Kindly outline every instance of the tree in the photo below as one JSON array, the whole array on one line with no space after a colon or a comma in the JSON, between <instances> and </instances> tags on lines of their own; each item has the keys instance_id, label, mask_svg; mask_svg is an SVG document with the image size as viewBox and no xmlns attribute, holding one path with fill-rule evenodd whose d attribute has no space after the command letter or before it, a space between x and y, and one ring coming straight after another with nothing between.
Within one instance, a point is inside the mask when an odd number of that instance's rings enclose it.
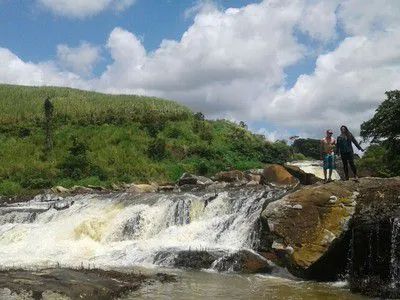
<instances>
[{"instance_id":1,"label":"tree","mask_svg":"<svg viewBox=\"0 0 400 300\"><path fill-rule=\"evenodd\" d=\"M45 136L45 156L46 160L53 147L52 130L53 117L54 107L49 97L47 97L44 103L44 114L45 118L44 122Z\"/></svg>"},{"instance_id":2,"label":"tree","mask_svg":"<svg viewBox=\"0 0 400 300\"><path fill-rule=\"evenodd\" d=\"M399 157L400 149L400 90L395 90L393 91L389 91L385 93L387 98L380 105L377 109L374 116L369 120L365 122L361 125L361 136L366 140L370 139L372 144L380 144L387 149L386 155L384 162L392 173L396 175L400 174L400 155Z\"/></svg>"},{"instance_id":3,"label":"tree","mask_svg":"<svg viewBox=\"0 0 400 300\"><path fill-rule=\"evenodd\" d=\"M309 139L297 138L299 139L295 139L292 145L292 147L295 153L300 153L307 157L315 159L320 159L320 140L316 139Z\"/></svg>"}]
</instances>

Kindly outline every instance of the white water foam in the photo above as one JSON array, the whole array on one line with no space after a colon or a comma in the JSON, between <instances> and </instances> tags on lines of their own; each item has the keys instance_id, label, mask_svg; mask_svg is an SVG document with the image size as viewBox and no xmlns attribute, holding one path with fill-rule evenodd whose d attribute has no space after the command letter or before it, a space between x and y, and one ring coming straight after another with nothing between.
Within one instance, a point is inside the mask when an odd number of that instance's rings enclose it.
<instances>
[{"instance_id":1,"label":"white water foam","mask_svg":"<svg viewBox=\"0 0 400 300\"><path fill-rule=\"evenodd\" d=\"M196 249L235 251L244 248L251 248L255 241L254 228L266 198L271 197L272 191L266 196L264 191L253 192L221 193L206 205L203 197L208 195L197 196L192 194L176 195L149 194L141 196L131 196L123 195L108 197L91 195L71 197L63 200L74 204L60 211L50 205L50 209L43 211L43 205L36 200L24 205L9 206L0 208L0 264L2 268L20 267L24 268L61 266L76 267L122 267L138 265L152 266L155 255L160 251L168 251ZM41 211L30 211L31 208L42 207Z\"/></svg>"}]
</instances>

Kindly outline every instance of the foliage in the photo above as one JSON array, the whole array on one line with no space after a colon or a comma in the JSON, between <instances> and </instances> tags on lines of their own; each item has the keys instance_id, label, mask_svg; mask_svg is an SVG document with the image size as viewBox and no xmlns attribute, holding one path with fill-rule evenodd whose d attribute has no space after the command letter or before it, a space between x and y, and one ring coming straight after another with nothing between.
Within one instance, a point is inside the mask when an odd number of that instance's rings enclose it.
<instances>
[{"instance_id":1,"label":"foliage","mask_svg":"<svg viewBox=\"0 0 400 300\"><path fill-rule=\"evenodd\" d=\"M281 142L273 143L267 142L263 136L253 134L246 129L226 120L207 121L201 113L193 114L187 108L173 102L159 99L136 96L114 96L63 88L40 88L0 85L0 176L0 195L10 195L30 192L58 185L69 187L76 185L107 185L120 182L171 182L177 180L185 171L210 176L222 170L260 168L267 162L282 163L291 158L290 147ZM51 127L53 148L46 160L42 159L46 136L43 126L43 99L51 97L54 107Z\"/></svg>"},{"instance_id":2,"label":"foliage","mask_svg":"<svg viewBox=\"0 0 400 300\"><path fill-rule=\"evenodd\" d=\"M167 154L166 147L166 143L164 139L160 138L157 138L149 144L149 145L147 153L148 153L148 156L154 160L159 161L165 158Z\"/></svg>"},{"instance_id":3,"label":"foliage","mask_svg":"<svg viewBox=\"0 0 400 300\"><path fill-rule=\"evenodd\" d=\"M308 138L309 139L305 139L299 138L301 139L297 139L293 142L292 147L295 153L300 153L307 157L314 159L320 159L320 140L316 139L312 139Z\"/></svg>"},{"instance_id":4,"label":"foliage","mask_svg":"<svg viewBox=\"0 0 400 300\"><path fill-rule=\"evenodd\" d=\"M374 144L369 147L368 148L361 159L357 160L357 164L360 172L369 176L380 177L390 177L392 174L388 167L387 156L387 149L383 146L378 144Z\"/></svg>"},{"instance_id":5,"label":"foliage","mask_svg":"<svg viewBox=\"0 0 400 300\"><path fill-rule=\"evenodd\" d=\"M378 143L387 150L384 153L384 158L382 158L382 162L392 175L400 175L400 155L399 157L400 149L400 90L395 90L393 91L389 91L385 93L387 98L381 104L377 109L374 116L369 120L365 122L361 125L361 136L365 139L371 139L371 143Z\"/></svg>"}]
</instances>

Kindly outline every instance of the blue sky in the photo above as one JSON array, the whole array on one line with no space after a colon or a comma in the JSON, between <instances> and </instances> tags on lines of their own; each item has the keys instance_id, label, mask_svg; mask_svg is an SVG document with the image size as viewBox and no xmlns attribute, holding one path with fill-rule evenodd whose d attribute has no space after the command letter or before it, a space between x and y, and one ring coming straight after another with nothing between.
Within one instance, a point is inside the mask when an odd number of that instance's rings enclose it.
<instances>
[{"instance_id":1,"label":"blue sky","mask_svg":"<svg viewBox=\"0 0 400 300\"><path fill-rule=\"evenodd\" d=\"M31 1L0 0L0 46L9 48L20 57L29 61L38 62L54 58L57 44L79 45L80 41L87 41L94 44L102 45L107 39L110 32L116 27L121 27L133 32L140 37L146 49L151 52L158 47L163 39L172 39L179 40L183 34L193 21L191 17L185 17L185 11L194 6L198 1L183 0L140 0L130 8L122 12L104 11L98 15L83 19L67 18L52 14ZM221 0L216 2L219 7L240 7L247 4L261 2L248 0ZM109 57L102 62L103 67L109 62Z\"/></svg>"},{"instance_id":2,"label":"blue sky","mask_svg":"<svg viewBox=\"0 0 400 300\"><path fill-rule=\"evenodd\" d=\"M357 133L362 122L369 118L382 99L386 90L397 88L400 81L400 55L397 50L400 43L400 0L370 0L368 6L361 0L211 0L197 1L151 0L36 0L28 1L0 0L0 83L32 85L60 85L112 93L144 94L174 99L206 114L210 118L223 118L246 121L252 130L264 134L270 139L285 138L294 134L317 137L328 127L335 128L344 123Z\"/></svg>"}]
</instances>

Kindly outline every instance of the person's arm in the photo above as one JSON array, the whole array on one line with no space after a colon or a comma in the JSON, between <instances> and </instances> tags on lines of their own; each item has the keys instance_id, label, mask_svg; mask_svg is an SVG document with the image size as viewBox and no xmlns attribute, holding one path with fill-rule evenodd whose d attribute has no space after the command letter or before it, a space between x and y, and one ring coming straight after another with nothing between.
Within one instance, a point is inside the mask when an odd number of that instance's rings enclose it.
<instances>
[{"instance_id":1,"label":"person's arm","mask_svg":"<svg viewBox=\"0 0 400 300\"><path fill-rule=\"evenodd\" d=\"M360 151L364 151L364 149L362 148L352 134L352 139L351 140L354 144Z\"/></svg>"},{"instance_id":2,"label":"person's arm","mask_svg":"<svg viewBox=\"0 0 400 300\"><path fill-rule=\"evenodd\" d=\"M339 136L336 140L336 147L335 154L339 156L340 154L340 147L339 146L340 138Z\"/></svg>"}]
</instances>

